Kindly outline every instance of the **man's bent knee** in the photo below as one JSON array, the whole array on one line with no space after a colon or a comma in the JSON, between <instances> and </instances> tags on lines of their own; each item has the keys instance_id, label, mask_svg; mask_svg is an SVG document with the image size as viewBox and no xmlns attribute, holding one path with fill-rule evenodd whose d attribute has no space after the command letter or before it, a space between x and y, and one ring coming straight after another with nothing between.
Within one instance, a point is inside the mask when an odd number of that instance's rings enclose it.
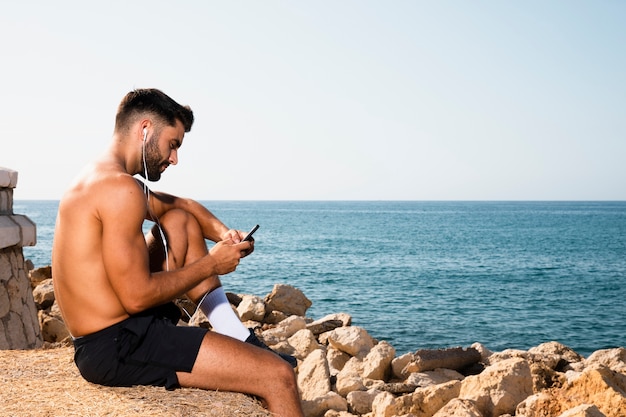
<instances>
[{"instance_id":1,"label":"man's bent knee","mask_svg":"<svg viewBox=\"0 0 626 417\"><path fill-rule=\"evenodd\" d=\"M200 225L194 216L181 209L173 209L165 213L154 226L147 238L150 255L150 263L152 271L162 269L168 266L169 269L182 267L188 261L189 247L200 248L200 253L197 248L191 252L196 256L202 255L206 248ZM169 260L169 265L164 265L166 257L166 253Z\"/></svg>"},{"instance_id":2,"label":"man's bent knee","mask_svg":"<svg viewBox=\"0 0 626 417\"><path fill-rule=\"evenodd\" d=\"M275 380L274 383L282 385L284 389L292 389L297 386L297 382L294 370L292 366L287 362L281 359L275 362L275 364L273 367L273 376Z\"/></svg>"},{"instance_id":3,"label":"man's bent knee","mask_svg":"<svg viewBox=\"0 0 626 417\"><path fill-rule=\"evenodd\" d=\"M186 227L190 225L199 227L197 221L194 216L185 211L181 209L174 209L167 211L164 215L159 218L159 222L166 230L169 228L173 228L173 230L178 230L183 227Z\"/></svg>"}]
</instances>

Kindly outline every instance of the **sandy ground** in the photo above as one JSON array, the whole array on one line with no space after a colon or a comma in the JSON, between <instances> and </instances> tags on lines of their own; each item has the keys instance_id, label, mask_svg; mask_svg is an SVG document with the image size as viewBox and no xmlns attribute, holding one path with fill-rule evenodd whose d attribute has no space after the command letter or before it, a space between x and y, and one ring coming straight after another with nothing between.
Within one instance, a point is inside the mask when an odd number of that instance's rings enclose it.
<instances>
[{"instance_id":1,"label":"sandy ground","mask_svg":"<svg viewBox=\"0 0 626 417\"><path fill-rule=\"evenodd\" d=\"M263 409L257 400L243 394L212 392L196 389L179 389L171 392L159 387L114 388L98 386L85 381L80 375L73 361L73 347L59 347L57 348L19 351L15 350L0 350L0 417L45 417L68 416L93 417L108 416L112 417L141 416L178 416L182 417L221 416L225 417L236 416L267 417L271 414Z\"/></svg>"}]
</instances>

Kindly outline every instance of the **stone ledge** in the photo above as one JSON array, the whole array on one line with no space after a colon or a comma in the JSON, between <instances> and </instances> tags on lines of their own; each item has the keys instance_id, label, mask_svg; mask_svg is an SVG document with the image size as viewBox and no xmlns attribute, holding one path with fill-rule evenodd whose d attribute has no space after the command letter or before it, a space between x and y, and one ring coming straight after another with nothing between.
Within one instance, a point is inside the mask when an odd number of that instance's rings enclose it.
<instances>
[{"instance_id":1,"label":"stone ledge","mask_svg":"<svg viewBox=\"0 0 626 417\"><path fill-rule=\"evenodd\" d=\"M9 215L13 214L13 189L0 187L0 215L10 214Z\"/></svg>"},{"instance_id":2,"label":"stone ledge","mask_svg":"<svg viewBox=\"0 0 626 417\"><path fill-rule=\"evenodd\" d=\"M0 249L2 249L13 246L17 246L21 247L28 246L35 246L36 242L36 224L26 216L22 215L0 215Z\"/></svg>"},{"instance_id":3,"label":"stone ledge","mask_svg":"<svg viewBox=\"0 0 626 417\"><path fill-rule=\"evenodd\" d=\"M17 184L18 176L18 172L4 167L0 167L0 188L4 187L5 188L15 188Z\"/></svg>"}]
</instances>

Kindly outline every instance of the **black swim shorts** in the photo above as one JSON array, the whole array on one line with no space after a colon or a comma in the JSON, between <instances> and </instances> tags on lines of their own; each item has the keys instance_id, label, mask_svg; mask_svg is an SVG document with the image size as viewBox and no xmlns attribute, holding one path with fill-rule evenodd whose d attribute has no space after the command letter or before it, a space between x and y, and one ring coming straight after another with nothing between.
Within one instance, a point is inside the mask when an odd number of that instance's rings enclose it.
<instances>
[{"instance_id":1,"label":"black swim shorts","mask_svg":"<svg viewBox=\"0 0 626 417\"><path fill-rule=\"evenodd\" d=\"M176 375L176 371L191 372L205 334L207 330L202 328L181 326L176 325L180 317L180 310L171 302L162 306L134 315L123 321L97 332L78 338L74 340L75 354L74 359L82 376L89 382L109 386L122 386L145 385L163 386L170 391L180 386Z\"/></svg>"}]
</instances>

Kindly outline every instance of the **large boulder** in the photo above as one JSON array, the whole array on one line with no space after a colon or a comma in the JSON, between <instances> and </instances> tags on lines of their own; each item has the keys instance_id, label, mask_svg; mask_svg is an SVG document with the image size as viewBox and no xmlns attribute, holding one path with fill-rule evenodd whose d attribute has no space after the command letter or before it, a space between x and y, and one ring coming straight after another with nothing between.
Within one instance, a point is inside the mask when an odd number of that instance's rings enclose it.
<instances>
[{"instance_id":1,"label":"large boulder","mask_svg":"<svg viewBox=\"0 0 626 417\"><path fill-rule=\"evenodd\" d=\"M297 375L301 398L304 400L314 400L317 398L325 396L331 389L329 378L330 374L323 350L318 349L307 356L299 366Z\"/></svg>"},{"instance_id":2,"label":"large boulder","mask_svg":"<svg viewBox=\"0 0 626 417\"><path fill-rule=\"evenodd\" d=\"M461 382L456 381L445 383L423 388L419 388L412 393L397 398L389 393L379 394L375 399L372 407L374 417L388 417L405 415L409 414L418 417L431 417L446 404L453 399L458 397L461 389Z\"/></svg>"},{"instance_id":3,"label":"large boulder","mask_svg":"<svg viewBox=\"0 0 626 417\"><path fill-rule=\"evenodd\" d=\"M292 286L284 284L276 284L273 288L272 292L265 297L265 301L267 310L272 311L274 310L282 312L288 316L291 315L305 316L307 309L313 304L302 292L302 291Z\"/></svg>"},{"instance_id":4,"label":"large boulder","mask_svg":"<svg viewBox=\"0 0 626 417\"><path fill-rule=\"evenodd\" d=\"M584 369L577 377L566 383L562 388L547 390L529 397L517 407L517 414L526 417L558 416L562 413L584 404L593 404L607 417L626 417L626 374L616 372L603 365L594 365Z\"/></svg>"},{"instance_id":5,"label":"large boulder","mask_svg":"<svg viewBox=\"0 0 626 417\"><path fill-rule=\"evenodd\" d=\"M391 363L395 356L395 349L390 344L385 341L382 341L373 347L366 356L363 362L363 371L362 376L365 378L379 380L386 380L391 371Z\"/></svg>"},{"instance_id":6,"label":"large boulder","mask_svg":"<svg viewBox=\"0 0 626 417\"><path fill-rule=\"evenodd\" d=\"M266 312L266 307L263 299L257 296L249 295L243 295L239 303L236 308L239 316L242 321L246 321L250 320L254 321L261 322L265 316Z\"/></svg>"},{"instance_id":7,"label":"large boulder","mask_svg":"<svg viewBox=\"0 0 626 417\"><path fill-rule=\"evenodd\" d=\"M357 326L351 326L349 327L340 327L328 333L328 341L332 347L336 349L357 357L362 358L366 356L375 344L374 340L365 329Z\"/></svg>"},{"instance_id":8,"label":"large boulder","mask_svg":"<svg viewBox=\"0 0 626 417\"><path fill-rule=\"evenodd\" d=\"M476 349L472 348L464 349L458 346L457 348L439 349L435 350L429 349L419 350L413 354L406 356L409 360L401 372L401 374L407 374L415 372L429 371L439 368L443 368L456 370L460 370L474 364L478 363L481 359L481 355Z\"/></svg>"},{"instance_id":9,"label":"large boulder","mask_svg":"<svg viewBox=\"0 0 626 417\"><path fill-rule=\"evenodd\" d=\"M611 369L616 372L626 374L626 349L622 347L619 348L604 349L593 352L585 361L585 366L603 365Z\"/></svg>"},{"instance_id":10,"label":"large boulder","mask_svg":"<svg viewBox=\"0 0 626 417\"><path fill-rule=\"evenodd\" d=\"M454 398L432 416L435 417L484 417L480 411L476 405L474 401L470 400Z\"/></svg>"},{"instance_id":11,"label":"large boulder","mask_svg":"<svg viewBox=\"0 0 626 417\"><path fill-rule=\"evenodd\" d=\"M38 284L33 291L33 296L35 304L38 310L46 310L54 304L55 298L53 283L53 279L45 279Z\"/></svg>"},{"instance_id":12,"label":"large boulder","mask_svg":"<svg viewBox=\"0 0 626 417\"><path fill-rule=\"evenodd\" d=\"M461 383L459 398L475 401L477 407L485 417L497 417L503 414L513 414L518 404L532 394L532 378L528 361L521 358L511 358L497 363L488 367L480 374L466 377Z\"/></svg>"}]
</instances>

